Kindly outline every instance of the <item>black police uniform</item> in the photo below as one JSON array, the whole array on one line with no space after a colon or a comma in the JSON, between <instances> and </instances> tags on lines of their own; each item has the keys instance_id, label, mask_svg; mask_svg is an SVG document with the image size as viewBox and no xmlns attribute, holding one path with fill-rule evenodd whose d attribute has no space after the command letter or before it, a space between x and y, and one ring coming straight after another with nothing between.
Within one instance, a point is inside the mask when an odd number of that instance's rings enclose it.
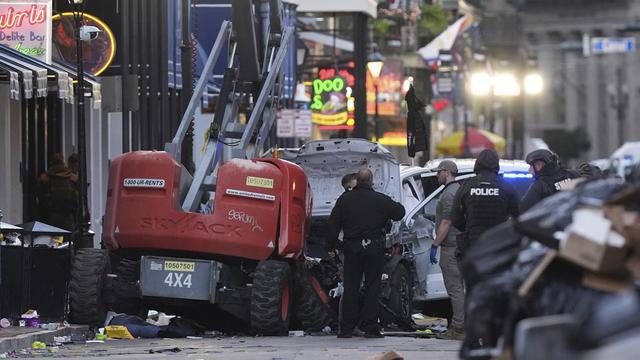
<instances>
[{"instance_id":1,"label":"black police uniform","mask_svg":"<svg viewBox=\"0 0 640 360\"><path fill-rule=\"evenodd\" d=\"M344 290L340 312L340 333L349 335L361 319L361 329L366 333L375 334L379 332L377 321L378 317L378 299L382 272L384 264L384 251L385 245L384 228L389 220L401 220L405 214L405 210L403 206L386 195L376 192L372 188L358 184L353 190L343 193L338 199L331 213L328 226L327 249L331 250L335 249L337 238L341 228L344 233ZM364 287L364 302L362 311L358 314L358 301L360 284L363 274L365 278Z\"/></svg>"},{"instance_id":2,"label":"black police uniform","mask_svg":"<svg viewBox=\"0 0 640 360\"><path fill-rule=\"evenodd\" d=\"M559 191L563 183L571 179L579 177L578 173L560 167L554 162L548 162L535 176L534 182L530 186L520 202L520 211L522 214L543 199Z\"/></svg>"},{"instance_id":3,"label":"black police uniform","mask_svg":"<svg viewBox=\"0 0 640 360\"><path fill-rule=\"evenodd\" d=\"M496 152L491 150L484 150L479 154L474 166L475 177L467 180L458 191L454 200L454 207L452 211L453 225L464 232L458 236L458 247L459 257L463 258L466 251L480 236L486 230L506 221L510 216L515 217L519 216L518 205L518 197L514 187L503 181L499 175L499 158Z\"/></svg>"}]
</instances>

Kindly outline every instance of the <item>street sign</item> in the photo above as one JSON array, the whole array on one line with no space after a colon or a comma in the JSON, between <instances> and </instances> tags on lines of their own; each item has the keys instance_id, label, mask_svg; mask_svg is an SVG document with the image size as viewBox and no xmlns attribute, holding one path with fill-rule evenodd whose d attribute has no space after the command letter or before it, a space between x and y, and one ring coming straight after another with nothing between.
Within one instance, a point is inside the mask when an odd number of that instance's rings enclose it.
<instances>
[{"instance_id":1,"label":"street sign","mask_svg":"<svg viewBox=\"0 0 640 360\"><path fill-rule=\"evenodd\" d=\"M312 111L310 110L283 109L279 111L277 119L277 136L283 138L290 138L294 137L305 138L310 138L312 135Z\"/></svg>"},{"instance_id":2,"label":"street sign","mask_svg":"<svg viewBox=\"0 0 640 360\"><path fill-rule=\"evenodd\" d=\"M628 53L632 53L636 51L636 39L633 37L596 37L590 38L585 35L584 50L585 55L596 54Z\"/></svg>"},{"instance_id":3,"label":"street sign","mask_svg":"<svg viewBox=\"0 0 640 360\"><path fill-rule=\"evenodd\" d=\"M312 135L312 110L297 110L297 114L294 129L294 133L296 137L306 138L310 138Z\"/></svg>"},{"instance_id":4,"label":"street sign","mask_svg":"<svg viewBox=\"0 0 640 360\"><path fill-rule=\"evenodd\" d=\"M285 138L294 137L294 127L296 115L296 109L283 109L279 111L277 121L277 137Z\"/></svg>"}]
</instances>

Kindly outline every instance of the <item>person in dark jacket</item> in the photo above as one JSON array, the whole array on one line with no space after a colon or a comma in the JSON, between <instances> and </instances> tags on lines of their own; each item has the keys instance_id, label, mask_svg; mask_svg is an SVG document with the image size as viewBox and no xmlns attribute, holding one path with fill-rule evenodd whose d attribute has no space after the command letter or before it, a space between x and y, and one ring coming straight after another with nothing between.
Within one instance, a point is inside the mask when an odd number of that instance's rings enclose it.
<instances>
[{"instance_id":1,"label":"person in dark jacket","mask_svg":"<svg viewBox=\"0 0 640 360\"><path fill-rule=\"evenodd\" d=\"M602 176L602 171L598 166L590 164L591 163L584 162L579 165L576 170L577 170L581 177L588 179L599 178L603 177Z\"/></svg>"},{"instance_id":2,"label":"person in dark jacket","mask_svg":"<svg viewBox=\"0 0 640 360\"><path fill-rule=\"evenodd\" d=\"M350 173L345 175L344 175L341 181L341 185L342 185L345 191L349 191L356 187L357 183L357 174L355 173Z\"/></svg>"},{"instance_id":3,"label":"person in dark jacket","mask_svg":"<svg viewBox=\"0 0 640 360\"><path fill-rule=\"evenodd\" d=\"M475 161L474 170L476 176L466 181L456 194L452 211L452 217L453 225L463 232L457 237L458 259L463 260L466 252L477 240L483 232L490 228L506 221L511 217L516 218L519 214L517 193L512 185L505 182L499 175L499 157L495 150L482 150Z\"/></svg>"},{"instance_id":4,"label":"person in dark jacket","mask_svg":"<svg viewBox=\"0 0 640 360\"><path fill-rule=\"evenodd\" d=\"M344 257L344 291L340 309L340 321L339 338L350 338L360 319L360 329L365 332L365 337L382 337L377 321L379 312L378 301L382 271L384 264L385 238L384 230L389 220L401 220L405 213L404 207L399 203L394 201L388 196L373 190L373 175L369 169L362 169L357 174L357 185L353 190L344 192L338 199L331 213L328 225L327 250L332 251L336 248L338 235L342 229L344 233L343 253ZM360 313L358 303L360 285L364 274L364 302Z\"/></svg>"},{"instance_id":5,"label":"person in dark jacket","mask_svg":"<svg viewBox=\"0 0 640 360\"><path fill-rule=\"evenodd\" d=\"M530 166L530 171L534 176L534 180L520 202L520 211L522 214L543 199L561 190L564 184L579 176L576 172L570 171L564 168L560 167L557 156L549 150L544 149L540 149L531 152L527 155L525 160Z\"/></svg>"},{"instance_id":6,"label":"person in dark jacket","mask_svg":"<svg viewBox=\"0 0 640 360\"><path fill-rule=\"evenodd\" d=\"M79 208L79 197L77 189L78 176L70 171L65 165L64 158L61 154L57 153L52 156L51 163L46 173L41 174L38 178L38 192L37 199L42 221L50 225L69 231L74 231L77 223L77 212Z\"/></svg>"}]
</instances>

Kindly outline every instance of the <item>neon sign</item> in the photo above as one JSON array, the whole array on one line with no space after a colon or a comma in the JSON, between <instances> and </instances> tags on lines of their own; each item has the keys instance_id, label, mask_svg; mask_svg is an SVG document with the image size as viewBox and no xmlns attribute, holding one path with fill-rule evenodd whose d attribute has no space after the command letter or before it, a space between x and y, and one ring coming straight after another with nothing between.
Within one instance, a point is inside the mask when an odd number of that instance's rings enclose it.
<instances>
[{"instance_id":1,"label":"neon sign","mask_svg":"<svg viewBox=\"0 0 640 360\"><path fill-rule=\"evenodd\" d=\"M44 23L46 19L46 6L39 7L34 4L28 10L16 11L13 6L9 6L4 13L0 13L0 29L11 29L15 27L22 27L26 17L26 21L31 25L34 25Z\"/></svg>"},{"instance_id":2,"label":"neon sign","mask_svg":"<svg viewBox=\"0 0 640 360\"><path fill-rule=\"evenodd\" d=\"M324 80L332 78L338 75L344 79L345 79L347 86L351 87L355 86L355 76L349 71L345 69L340 69L342 70L337 71L333 68L319 69L318 75L319 79Z\"/></svg>"},{"instance_id":3,"label":"neon sign","mask_svg":"<svg viewBox=\"0 0 640 360\"><path fill-rule=\"evenodd\" d=\"M83 21L85 25L97 26L101 31L97 38L90 42L85 42L83 50L83 62L86 70L94 75L98 75L104 71L111 63L115 55L116 47L115 37L109 26L98 18L87 13L84 13ZM61 14L57 14L52 17L53 29L53 43L56 50L54 57L63 61L72 63L76 63L76 49L74 29L71 25L73 20L73 13L66 12Z\"/></svg>"},{"instance_id":4,"label":"neon sign","mask_svg":"<svg viewBox=\"0 0 640 360\"><path fill-rule=\"evenodd\" d=\"M326 73L323 80L323 77L316 79L312 82L313 86L313 96L310 108L312 111L312 121L317 124L322 125L339 125L343 124L348 120L347 101L347 88L344 77L336 76L330 78L326 78Z\"/></svg>"},{"instance_id":5,"label":"neon sign","mask_svg":"<svg viewBox=\"0 0 640 360\"><path fill-rule=\"evenodd\" d=\"M51 62L51 20L51 1L39 1L33 0L13 1L9 0L0 2L0 43L8 46L24 54L35 57L46 62Z\"/></svg>"}]
</instances>

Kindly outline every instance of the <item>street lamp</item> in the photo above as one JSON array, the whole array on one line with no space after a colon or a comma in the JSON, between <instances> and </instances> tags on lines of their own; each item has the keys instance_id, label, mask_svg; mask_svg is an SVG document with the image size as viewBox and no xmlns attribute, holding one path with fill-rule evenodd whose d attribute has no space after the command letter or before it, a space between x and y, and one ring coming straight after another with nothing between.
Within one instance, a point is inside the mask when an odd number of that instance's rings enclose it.
<instances>
[{"instance_id":1,"label":"street lamp","mask_svg":"<svg viewBox=\"0 0 640 360\"><path fill-rule=\"evenodd\" d=\"M380 137L379 111L378 107L379 83L379 77L384 64L385 59L377 50L375 47L373 52L368 58L367 67L371 75L373 81L375 97L375 113L374 117L375 125L375 133L376 139L378 142Z\"/></svg>"},{"instance_id":2,"label":"street lamp","mask_svg":"<svg viewBox=\"0 0 640 360\"><path fill-rule=\"evenodd\" d=\"M68 0L73 12L75 31L77 62L76 105L78 147L79 169L78 167L80 190L80 212L76 231L78 245L83 248L89 248L93 247L93 237L90 231L90 216L88 206L88 194L86 152L86 141L84 95L84 85L83 52L81 33L83 23L84 0Z\"/></svg>"},{"instance_id":3,"label":"street lamp","mask_svg":"<svg viewBox=\"0 0 640 360\"><path fill-rule=\"evenodd\" d=\"M524 87L526 95L538 95L542 93L544 86L542 76L538 73L530 73L525 76L524 81Z\"/></svg>"}]
</instances>

